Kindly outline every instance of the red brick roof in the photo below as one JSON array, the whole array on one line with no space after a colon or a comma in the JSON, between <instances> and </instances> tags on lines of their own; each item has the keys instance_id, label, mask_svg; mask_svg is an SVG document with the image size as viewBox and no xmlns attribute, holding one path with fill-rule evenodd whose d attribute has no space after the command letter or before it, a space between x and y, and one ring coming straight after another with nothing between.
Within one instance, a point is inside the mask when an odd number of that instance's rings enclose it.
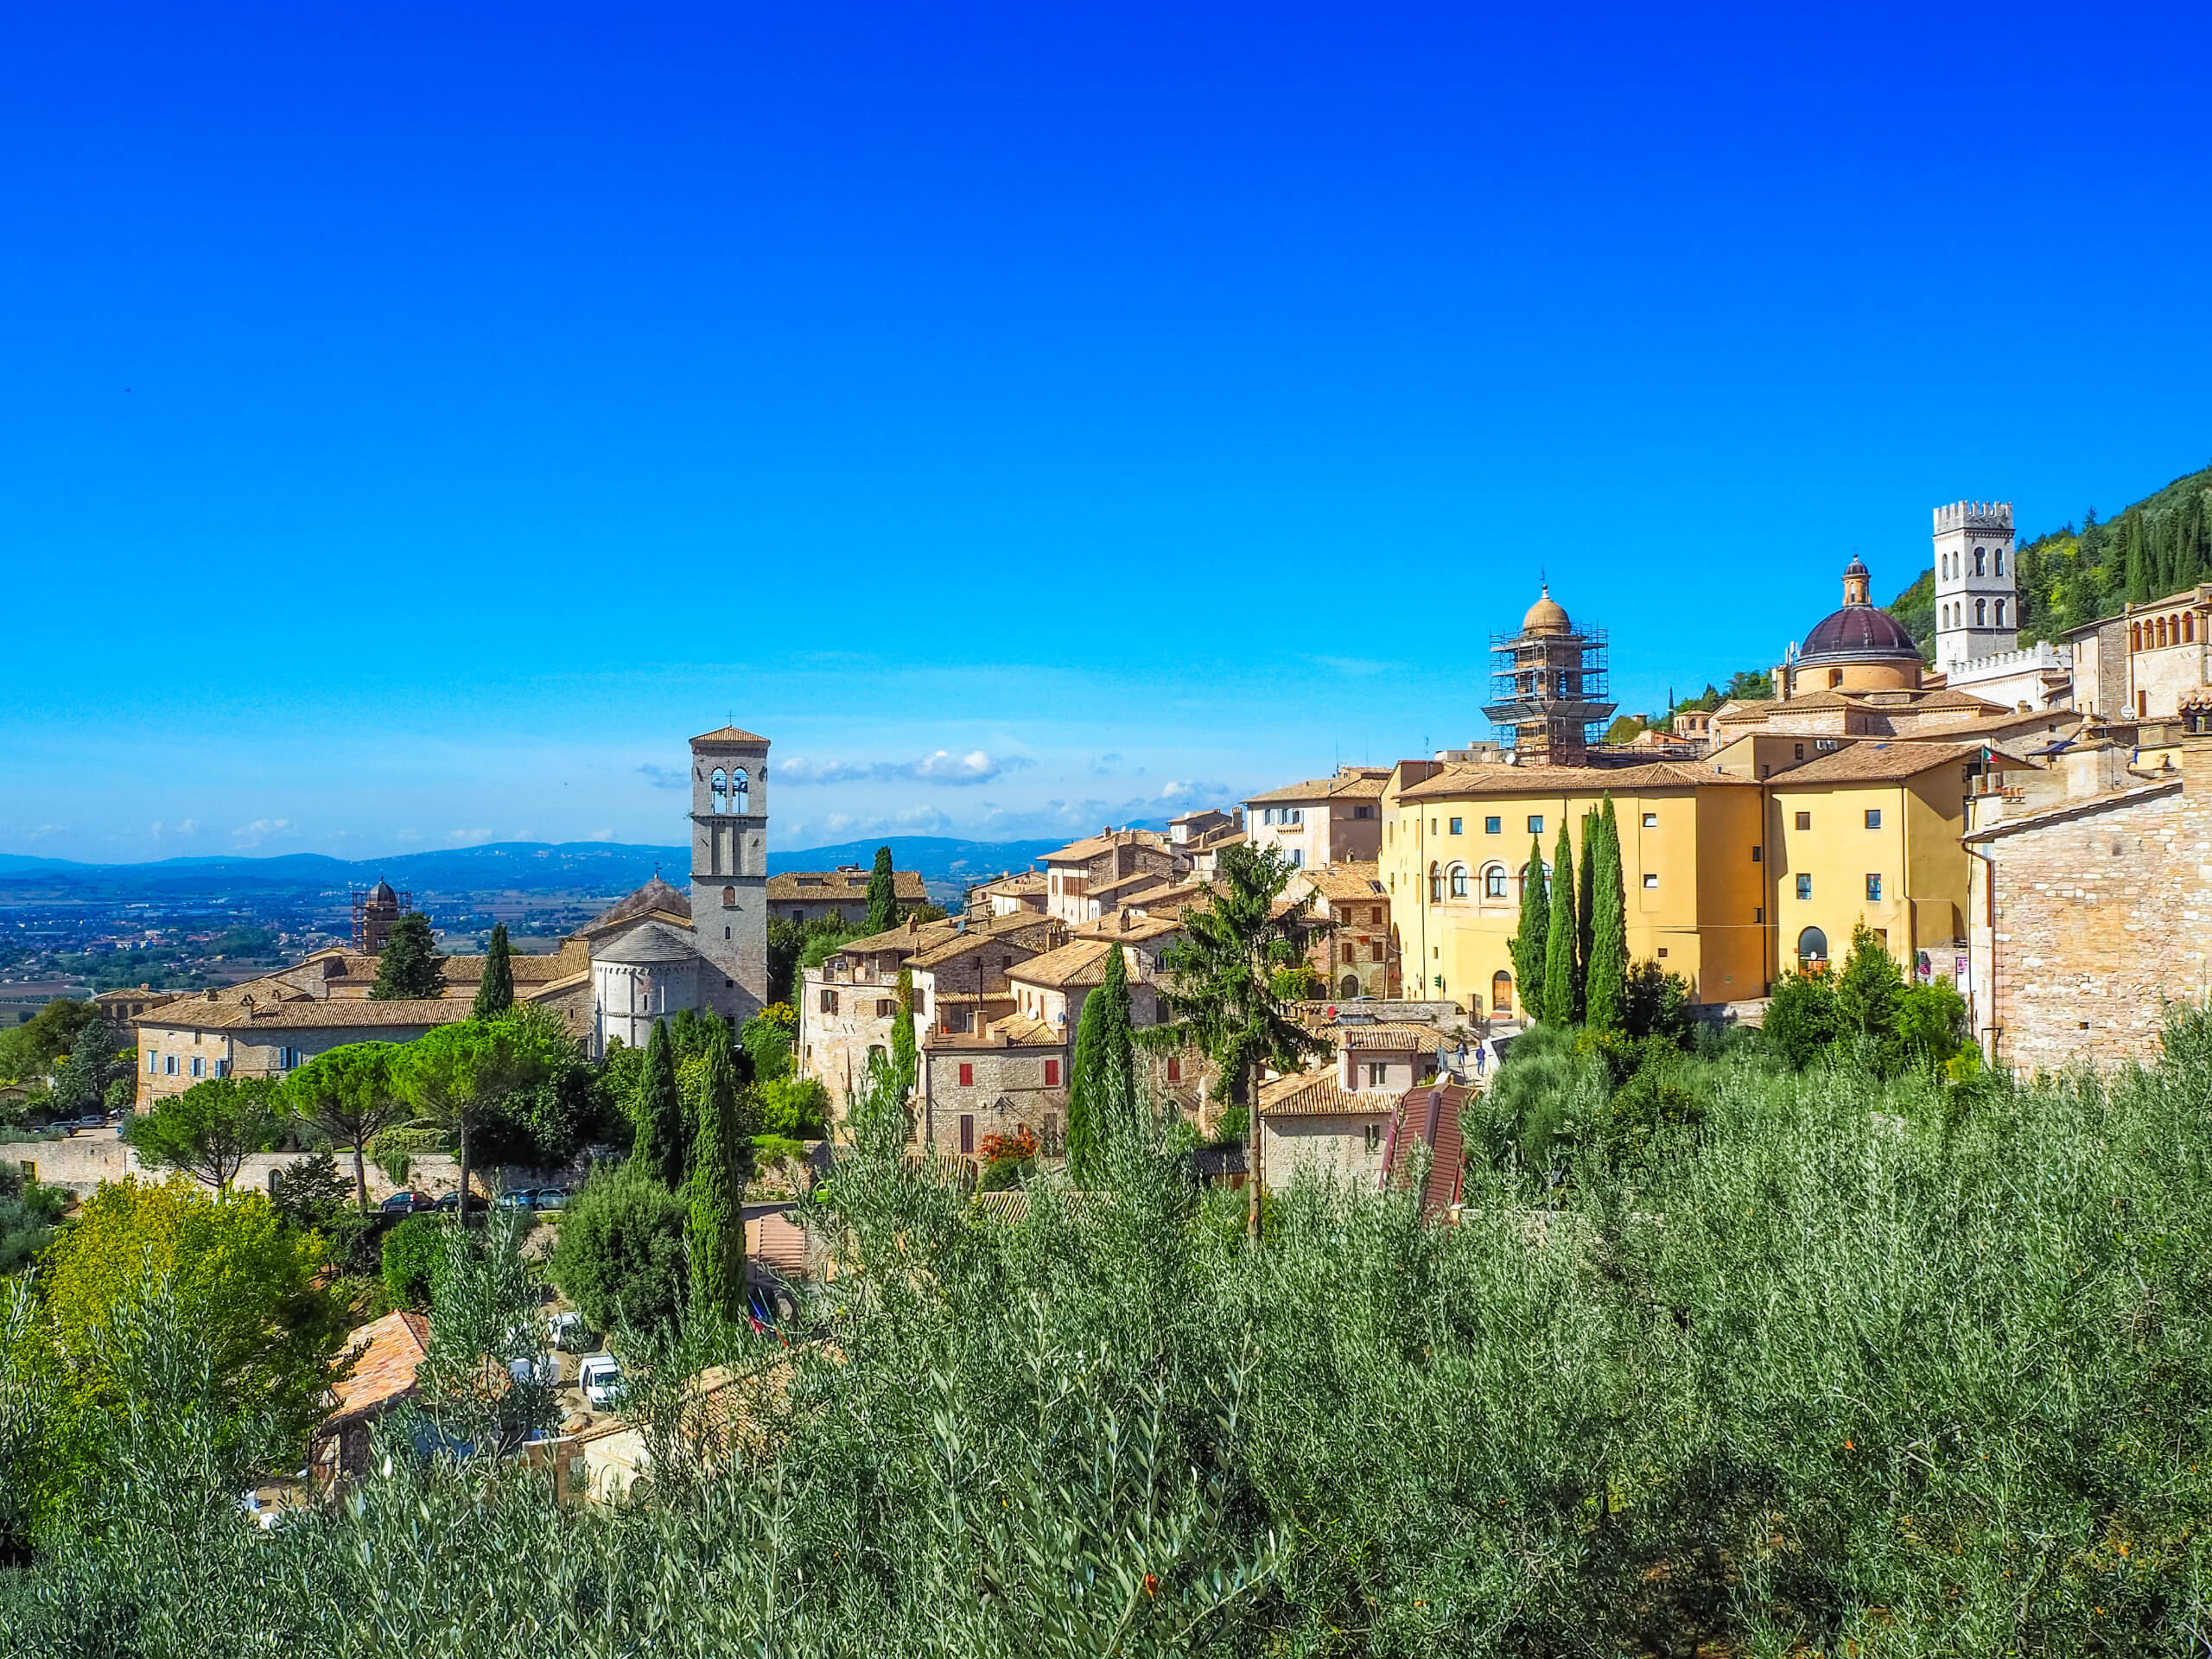
<instances>
[{"instance_id":1,"label":"red brick roof","mask_svg":"<svg viewBox=\"0 0 2212 1659\"><path fill-rule=\"evenodd\" d=\"M377 1414L414 1394L416 1370L427 1351L427 1317L401 1310L351 1332L347 1349L359 1356L349 1376L333 1389L334 1406L324 1429Z\"/></svg>"}]
</instances>

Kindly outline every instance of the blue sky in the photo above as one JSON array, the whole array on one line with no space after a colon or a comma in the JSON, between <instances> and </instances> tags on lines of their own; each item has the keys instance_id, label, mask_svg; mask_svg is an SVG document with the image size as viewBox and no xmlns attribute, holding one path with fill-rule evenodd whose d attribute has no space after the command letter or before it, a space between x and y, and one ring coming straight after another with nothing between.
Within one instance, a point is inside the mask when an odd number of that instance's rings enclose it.
<instances>
[{"instance_id":1,"label":"blue sky","mask_svg":"<svg viewBox=\"0 0 2212 1659\"><path fill-rule=\"evenodd\" d=\"M1084 829L1479 734L1489 632L1514 624L1545 570L1563 603L1611 630L1618 693L1633 709L1774 658L1830 607L1853 548L1886 598L1922 567L1930 507L1961 497L2012 499L2030 531L2124 503L2212 459L2212 238L2201 8L1097 7L576 8L51 8L11 16L0 68L0 553L11 626L0 664L0 849L105 861L245 849L371 855L490 838L679 840L683 739L730 719L775 739L774 840L787 848L889 830L1007 836Z\"/></svg>"}]
</instances>

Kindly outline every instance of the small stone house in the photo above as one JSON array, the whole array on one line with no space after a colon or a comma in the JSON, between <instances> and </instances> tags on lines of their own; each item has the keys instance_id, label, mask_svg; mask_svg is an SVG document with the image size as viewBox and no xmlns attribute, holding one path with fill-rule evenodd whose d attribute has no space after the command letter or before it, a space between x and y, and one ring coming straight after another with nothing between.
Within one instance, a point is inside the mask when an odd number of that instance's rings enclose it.
<instances>
[{"instance_id":1,"label":"small stone house","mask_svg":"<svg viewBox=\"0 0 2212 1659\"><path fill-rule=\"evenodd\" d=\"M770 919L803 923L824 920L855 924L866 921L872 871L855 864L822 872L787 872L769 875L765 885ZM893 870L894 891L901 909L922 906L929 900L922 875L915 870Z\"/></svg>"}]
</instances>

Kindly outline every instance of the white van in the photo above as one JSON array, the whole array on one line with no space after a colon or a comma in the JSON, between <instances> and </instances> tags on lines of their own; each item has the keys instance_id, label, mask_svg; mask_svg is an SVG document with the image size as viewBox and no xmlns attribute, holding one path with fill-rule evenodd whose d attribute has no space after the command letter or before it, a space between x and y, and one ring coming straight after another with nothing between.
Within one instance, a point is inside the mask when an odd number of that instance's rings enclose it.
<instances>
[{"instance_id":1,"label":"white van","mask_svg":"<svg viewBox=\"0 0 2212 1659\"><path fill-rule=\"evenodd\" d=\"M594 1408L605 1408L619 1403L621 1395L623 1378L620 1363L612 1354L603 1352L586 1357L579 1364L578 1386L585 1398Z\"/></svg>"}]
</instances>

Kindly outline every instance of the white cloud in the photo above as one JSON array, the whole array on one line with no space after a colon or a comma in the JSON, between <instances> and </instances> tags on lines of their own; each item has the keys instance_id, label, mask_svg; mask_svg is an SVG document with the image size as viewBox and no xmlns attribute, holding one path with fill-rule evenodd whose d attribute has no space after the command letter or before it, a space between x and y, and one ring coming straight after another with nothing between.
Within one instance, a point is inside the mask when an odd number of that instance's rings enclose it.
<instances>
[{"instance_id":1,"label":"white cloud","mask_svg":"<svg viewBox=\"0 0 2212 1659\"><path fill-rule=\"evenodd\" d=\"M422 838L421 831L414 829L403 829L397 832L396 839L404 843L410 843L420 842Z\"/></svg>"},{"instance_id":2,"label":"white cloud","mask_svg":"<svg viewBox=\"0 0 2212 1659\"><path fill-rule=\"evenodd\" d=\"M588 841L599 842L613 842L616 838L615 832L612 827L593 830L583 838Z\"/></svg>"},{"instance_id":3,"label":"white cloud","mask_svg":"<svg viewBox=\"0 0 2212 1659\"><path fill-rule=\"evenodd\" d=\"M291 829L289 820L283 818L261 818L232 831L233 841L241 847L249 849L258 847L269 839Z\"/></svg>"},{"instance_id":4,"label":"white cloud","mask_svg":"<svg viewBox=\"0 0 2212 1659\"><path fill-rule=\"evenodd\" d=\"M175 828L175 833L181 837L188 838L195 835L199 827L195 819L188 818L179 822Z\"/></svg>"},{"instance_id":5,"label":"white cloud","mask_svg":"<svg viewBox=\"0 0 2212 1659\"><path fill-rule=\"evenodd\" d=\"M1163 801L1199 799L1211 803L1224 800L1230 796L1229 785L1217 781L1170 781L1162 787L1157 798Z\"/></svg>"},{"instance_id":6,"label":"white cloud","mask_svg":"<svg viewBox=\"0 0 2212 1659\"><path fill-rule=\"evenodd\" d=\"M639 765L638 770L655 788L682 789L688 787L691 780L689 770L682 767L671 767L651 763Z\"/></svg>"},{"instance_id":7,"label":"white cloud","mask_svg":"<svg viewBox=\"0 0 2212 1659\"><path fill-rule=\"evenodd\" d=\"M46 823L38 826L29 832L27 839L34 842L64 831L67 826L55 823Z\"/></svg>"},{"instance_id":8,"label":"white cloud","mask_svg":"<svg viewBox=\"0 0 2212 1659\"><path fill-rule=\"evenodd\" d=\"M487 827L470 828L448 830L445 838L449 844L467 846L486 842L493 839L493 831Z\"/></svg>"},{"instance_id":9,"label":"white cloud","mask_svg":"<svg viewBox=\"0 0 2212 1659\"><path fill-rule=\"evenodd\" d=\"M984 784L1035 763L1026 756L993 756L982 748L958 754L942 748L918 760L904 762L813 761L798 755L778 763L774 781L792 785L827 785L855 782L922 782L960 786Z\"/></svg>"}]
</instances>

